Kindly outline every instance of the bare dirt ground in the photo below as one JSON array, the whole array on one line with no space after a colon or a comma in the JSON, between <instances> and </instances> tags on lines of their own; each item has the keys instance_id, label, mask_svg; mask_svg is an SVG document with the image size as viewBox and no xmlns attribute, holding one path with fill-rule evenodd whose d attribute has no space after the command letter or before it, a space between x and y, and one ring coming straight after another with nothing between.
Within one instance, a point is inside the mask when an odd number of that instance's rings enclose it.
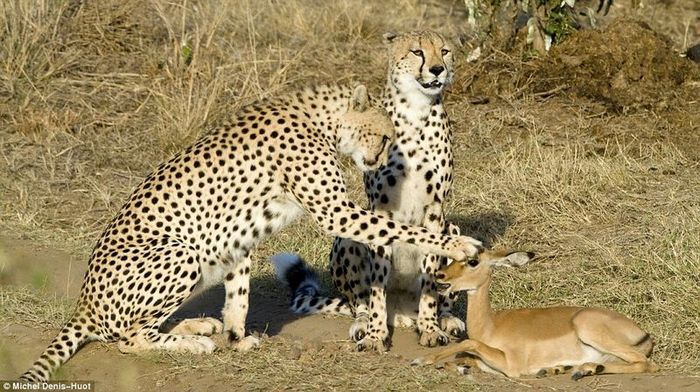
<instances>
[{"instance_id":1,"label":"bare dirt ground","mask_svg":"<svg viewBox=\"0 0 700 392\"><path fill-rule=\"evenodd\" d=\"M198 365L196 357L168 356L142 358L120 354L114 345L90 344L62 369L60 378L68 380L95 380L97 391L154 390L208 391L231 390L364 389L363 381L380 389L400 389L413 387L424 390L455 390L462 387L471 390L579 390L668 391L691 392L700 389L700 377L675 374L666 372L650 375L615 375L572 381L567 375L541 379L522 379L517 381L479 372L464 376L449 373L444 370L413 368L408 365L412 359L435 350L420 347L413 331L398 329L393 331L391 352L387 354L354 353L347 335L350 319L315 316L298 318L288 312L286 298L279 291L271 293L254 289L248 326L251 330L263 332L268 335L259 351L246 354L217 353L216 360L227 363L215 370ZM0 249L9 260L27 266L27 270L15 276L12 286L38 285L47 297L74 297L85 270L84 265L63 252L37 246L27 241L4 238ZM0 328L0 357L4 366L0 370L0 380L14 378L51 341L54 331L29 323L10 322ZM217 287L195 299L179 312L178 316L218 315L223 303L223 288ZM323 365L327 360L354 368L353 361L363 361L356 379L348 380L344 374L333 374L324 370ZM256 376L239 378L235 376L247 371L250 365L266 367L254 370ZM276 374L279 362L297 363L293 369L284 369L283 374ZM221 347L226 347L225 339L220 335L216 341ZM77 266L70 270L63 268L67 260ZM399 378L385 386L386 379ZM262 383L255 378L264 377L269 379ZM403 370L397 374L390 373L398 368ZM259 357L245 360L242 356ZM265 360L265 366L256 363Z\"/></svg>"},{"instance_id":2,"label":"bare dirt ground","mask_svg":"<svg viewBox=\"0 0 700 392\"><path fill-rule=\"evenodd\" d=\"M663 369L658 375L600 376L575 382L566 377L514 380L478 373L463 377L443 370L408 366L411 359L424 353L412 331L395 330L388 354L355 353L346 336L350 320L318 317L298 318L286 311L287 293L274 279L267 257L279 251L298 251L324 275L330 240L308 221L298 223L262 245L255 255L249 329L268 335L260 349L246 354L233 353L219 337L220 351L205 357L157 353L140 357L120 354L114 345L90 343L62 368L57 379L96 380L99 391L154 390L212 391L247 390L643 390L700 391L700 139L700 66L679 55L687 46L700 41L700 8L694 0L647 1L641 9L630 9L626 2L616 2L603 31L577 31L543 58L526 58L521 52L488 51L476 63L461 62L445 101L455 130L455 184L447 218L489 245L534 250L540 258L525 269L497 272L492 293L495 308L572 304L609 307L632 317L653 335L656 345L653 358ZM383 83L386 61L379 38L383 32L428 28L464 38L463 61L472 44L462 1L323 2L295 0L284 2L151 1L129 0L80 1L14 0L0 3L0 178L0 380L17 377L36 358L70 314L93 243L134 186L159 163L245 103L310 83L363 81L377 94ZM221 293L215 289L185 308L181 315L219 314ZM356 200L364 200L358 175L348 167L348 180Z\"/></svg>"}]
</instances>

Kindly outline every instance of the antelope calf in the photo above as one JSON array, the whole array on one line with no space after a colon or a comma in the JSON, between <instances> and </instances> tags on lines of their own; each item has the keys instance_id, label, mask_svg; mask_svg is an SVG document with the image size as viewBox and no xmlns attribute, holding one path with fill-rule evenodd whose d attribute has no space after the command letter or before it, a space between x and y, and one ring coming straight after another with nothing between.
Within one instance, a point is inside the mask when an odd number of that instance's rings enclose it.
<instances>
[{"instance_id":1,"label":"antelope calf","mask_svg":"<svg viewBox=\"0 0 700 392\"><path fill-rule=\"evenodd\" d=\"M529 375L543 376L562 373L572 370L574 381L589 375L608 373L632 373L655 372L659 366L648 360L653 344L649 334L644 331L632 320L616 312L599 308L567 307L535 308L493 311L490 304L489 290L493 266L521 266L529 262L534 255L528 252L504 252L484 251L476 259L452 263L436 272L437 283L444 293L467 291L468 303L466 322L469 338L435 354L413 360L414 366L442 362L460 352L468 353L468 357L456 359L454 363L462 372L466 364L475 365L485 371L500 373L510 377Z\"/></svg>"}]
</instances>

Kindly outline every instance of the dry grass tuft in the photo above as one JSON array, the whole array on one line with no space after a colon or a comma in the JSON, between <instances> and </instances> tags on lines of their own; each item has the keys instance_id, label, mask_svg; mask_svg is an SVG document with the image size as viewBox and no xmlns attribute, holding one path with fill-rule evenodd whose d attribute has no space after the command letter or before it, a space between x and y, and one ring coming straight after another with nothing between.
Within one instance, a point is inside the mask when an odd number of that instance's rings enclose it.
<instances>
[{"instance_id":1,"label":"dry grass tuft","mask_svg":"<svg viewBox=\"0 0 700 392\"><path fill-rule=\"evenodd\" d=\"M247 102L311 83L363 81L376 93L381 90L386 64L379 38L384 31L432 28L454 35L467 32L461 0L368 2L268 1L163 0L137 1L10 0L0 2L0 225L3 236L26 238L86 257L98 235L132 189L159 162ZM611 307L637 319L657 339L656 361L669 371L697 374L700 355L697 333L700 326L700 176L698 100L676 100L671 111L644 106L627 115L607 110L606 106L584 97L561 97L556 93L537 95L523 88L533 64L522 62L519 55L502 53L474 64L463 64L446 102L455 126L456 182L449 210L451 219L461 224L464 230L496 246L525 248L539 253L540 260L526 269L498 273L494 295L498 306L535 306L562 303ZM376 387L402 389L408 384L427 390L445 381L443 373L409 368L374 357L337 350L298 362L284 359L295 343L273 339L266 349L243 359L222 352L198 365L207 372L247 379L264 375L271 388L289 381L308 389L358 387L354 372L366 374L385 365L389 370L365 380ZM0 320L56 328L66 316L66 299L8 286L0 291ZM307 220L288 229L259 248L255 276L268 281L272 271L265 258L278 250L299 251L324 272L330 240ZM652 26L670 33L674 47L683 46L683 19L659 18L667 12L693 9L692 1L684 0L667 9L659 6ZM489 105L469 105L469 93L479 80L491 97ZM191 363L164 356L157 360L176 370ZM357 174L348 174L356 200L362 197ZM308 378L299 368L314 370ZM266 290L283 290L271 284Z\"/></svg>"}]
</instances>

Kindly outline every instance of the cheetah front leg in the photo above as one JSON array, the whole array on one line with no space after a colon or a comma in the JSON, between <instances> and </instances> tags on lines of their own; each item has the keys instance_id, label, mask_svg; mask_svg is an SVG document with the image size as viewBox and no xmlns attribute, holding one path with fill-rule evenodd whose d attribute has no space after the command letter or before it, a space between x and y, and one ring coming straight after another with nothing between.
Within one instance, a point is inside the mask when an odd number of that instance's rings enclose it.
<instances>
[{"instance_id":1,"label":"cheetah front leg","mask_svg":"<svg viewBox=\"0 0 700 392\"><path fill-rule=\"evenodd\" d=\"M437 288L434 277L434 273L440 268L440 260L438 256L429 253L422 261L421 265L420 286L421 290L419 302L419 308L417 324L420 336L419 343L424 346L433 347L437 345L446 345L449 341L449 337L440 327L438 323L438 297ZM434 203L426 208L423 223L426 228L433 232L442 233L444 226L444 217L441 204Z\"/></svg>"},{"instance_id":2,"label":"cheetah front leg","mask_svg":"<svg viewBox=\"0 0 700 392\"><path fill-rule=\"evenodd\" d=\"M446 345L449 341L449 337L440 327L438 323L438 297L436 284L433 277L434 272L439 268L439 258L434 255L427 255L423 260L421 266L421 274L420 279L421 295L419 301L419 308L417 324L420 335L419 343L424 346L433 347L439 345Z\"/></svg>"},{"instance_id":3,"label":"cheetah front leg","mask_svg":"<svg viewBox=\"0 0 700 392\"><path fill-rule=\"evenodd\" d=\"M452 292L447 295L439 294L439 317L438 317L441 330L457 338L465 337L466 329L465 322L460 318L454 315L452 312L453 305L457 298L458 293Z\"/></svg>"},{"instance_id":4,"label":"cheetah front leg","mask_svg":"<svg viewBox=\"0 0 700 392\"><path fill-rule=\"evenodd\" d=\"M462 318L453 315L452 310L455 301L456 301L458 294L457 292L451 292L445 296L440 292L438 301L439 305L439 323L441 330L455 337L463 337L466 332L466 325ZM460 228L456 225L452 223L448 223L445 228L445 233L447 234L456 236L461 234ZM440 268L444 267L452 261L444 257L440 257Z\"/></svg>"},{"instance_id":5,"label":"cheetah front leg","mask_svg":"<svg viewBox=\"0 0 700 392\"><path fill-rule=\"evenodd\" d=\"M357 351L378 351L383 352L388 350L388 333L386 291L386 287L391 269L390 254L390 247L378 247L370 250L370 282L371 288L369 304L369 322L367 334L364 338L357 342Z\"/></svg>"},{"instance_id":6,"label":"cheetah front leg","mask_svg":"<svg viewBox=\"0 0 700 392\"><path fill-rule=\"evenodd\" d=\"M238 351L247 351L260 346L260 339L252 335L245 337L245 326L249 305L249 296L250 276L251 260L249 256L245 256L239 263L236 263L226 276L224 280L225 294L226 295L224 307L222 313L224 324L224 330L228 336L229 342L233 344L234 349Z\"/></svg>"},{"instance_id":7,"label":"cheetah front leg","mask_svg":"<svg viewBox=\"0 0 700 392\"><path fill-rule=\"evenodd\" d=\"M366 336L369 324L370 288L369 276L370 278L369 251L365 245L354 241L342 238L336 238L330 256L330 270L334 285L339 292L348 299L354 314L354 320L349 330L349 336L353 341L358 342Z\"/></svg>"}]
</instances>

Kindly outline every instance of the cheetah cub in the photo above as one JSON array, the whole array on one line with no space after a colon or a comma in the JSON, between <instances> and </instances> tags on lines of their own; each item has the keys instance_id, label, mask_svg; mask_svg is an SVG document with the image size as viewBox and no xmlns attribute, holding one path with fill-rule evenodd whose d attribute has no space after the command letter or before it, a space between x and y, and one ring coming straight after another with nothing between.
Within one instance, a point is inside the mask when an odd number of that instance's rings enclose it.
<instances>
[{"instance_id":1,"label":"cheetah cub","mask_svg":"<svg viewBox=\"0 0 700 392\"><path fill-rule=\"evenodd\" d=\"M210 354L216 347L208 335L225 331L236 349L246 349L257 344L254 337L243 337L248 307L250 253L263 240L307 212L327 234L379 246L400 242L414 244L426 251L461 260L477 253L479 242L468 237L438 235L420 227L403 224L362 209L349 200L337 156L338 152L351 156L361 169L372 170L385 163L394 132L392 123L383 111L369 108L366 87L321 86L310 88L282 97L258 102L244 108L229 122L205 134L194 144L161 165L138 186L105 231L93 249L75 313L41 356L21 378L28 381L44 381L84 343L91 341L117 342L121 352L132 353L155 349ZM186 320L167 333L160 331L161 324L191 295L222 280L225 286L226 295L222 322L213 318Z\"/></svg>"}]
</instances>

